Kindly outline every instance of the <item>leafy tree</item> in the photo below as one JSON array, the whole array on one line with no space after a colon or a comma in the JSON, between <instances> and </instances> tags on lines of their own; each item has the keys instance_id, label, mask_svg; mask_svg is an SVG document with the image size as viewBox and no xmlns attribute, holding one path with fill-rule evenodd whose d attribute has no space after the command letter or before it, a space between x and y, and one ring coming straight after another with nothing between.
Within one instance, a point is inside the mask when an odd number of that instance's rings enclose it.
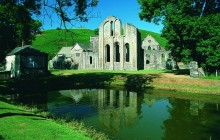
<instances>
[{"instance_id":1,"label":"leafy tree","mask_svg":"<svg viewBox=\"0 0 220 140\"><path fill-rule=\"evenodd\" d=\"M0 56L0 62L4 59L6 54L15 47L20 46L26 44L31 44L31 42L40 31L40 28L42 24L40 21L34 19L33 17L40 16L49 16L48 11L56 12L61 21L63 26L67 29L66 24L72 21L81 21L85 22L89 19L87 8L96 6L99 0L56 0L52 1L38 0L0 0Z\"/></svg>"},{"instance_id":2,"label":"leafy tree","mask_svg":"<svg viewBox=\"0 0 220 140\"><path fill-rule=\"evenodd\" d=\"M219 53L220 49L219 44L219 30L220 24L219 20L220 8L220 4L218 0L208 0L210 1L202 0L162 0L164 1L156 0L138 0L142 10L139 14L140 18L148 22L153 22L157 24L161 21L164 25L162 32L162 36L166 37L168 41L168 49L172 50L172 54L176 59L178 61L182 61L187 63L192 60L198 61L199 65L211 69L220 67L219 61L220 61Z\"/></svg>"},{"instance_id":3,"label":"leafy tree","mask_svg":"<svg viewBox=\"0 0 220 140\"><path fill-rule=\"evenodd\" d=\"M1 0L0 3L0 45L1 49L0 54L0 61L4 59L6 54L12 49L23 44L30 44L33 39L35 34L39 33L39 28L42 24L38 21L32 18L32 14L39 14L40 6L40 0L29 0L23 1L17 0Z\"/></svg>"}]
</instances>

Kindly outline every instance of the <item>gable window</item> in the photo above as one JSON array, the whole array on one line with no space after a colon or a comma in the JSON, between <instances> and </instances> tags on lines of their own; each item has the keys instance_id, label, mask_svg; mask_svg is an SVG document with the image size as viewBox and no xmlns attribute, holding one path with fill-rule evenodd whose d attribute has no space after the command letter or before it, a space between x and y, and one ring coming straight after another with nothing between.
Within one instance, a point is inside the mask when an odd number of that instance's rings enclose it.
<instances>
[{"instance_id":1,"label":"gable window","mask_svg":"<svg viewBox=\"0 0 220 140\"><path fill-rule=\"evenodd\" d=\"M76 55L75 53L76 57L80 57L80 53L76 53Z\"/></svg>"},{"instance_id":2,"label":"gable window","mask_svg":"<svg viewBox=\"0 0 220 140\"><path fill-rule=\"evenodd\" d=\"M114 28L114 22L112 20L110 24L112 25L110 25L111 27L110 31L111 31L110 35L113 36L114 36L114 30L115 26Z\"/></svg>"}]
</instances>

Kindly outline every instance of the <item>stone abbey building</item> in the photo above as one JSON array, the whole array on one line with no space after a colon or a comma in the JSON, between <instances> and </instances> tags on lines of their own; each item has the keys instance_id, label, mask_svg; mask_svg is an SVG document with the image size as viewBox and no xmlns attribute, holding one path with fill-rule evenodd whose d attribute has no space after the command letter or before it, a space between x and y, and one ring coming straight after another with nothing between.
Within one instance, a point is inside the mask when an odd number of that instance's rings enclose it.
<instances>
[{"instance_id":1,"label":"stone abbey building","mask_svg":"<svg viewBox=\"0 0 220 140\"><path fill-rule=\"evenodd\" d=\"M167 64L171 65L171 59L169 59L169 51L166 51L161 48L159 43L151 36L149 34L141 43L141 35L137 28L130 24L125 24L123 31L121 20L113 16L109 16L103 21L99 27L99 36L90 36L90 46L86 46L81 44L76 43L73 47L63 47L53 59L52 62L54 68L66 68L67 63L69 68L82 69L88 69L111 70L128 70L151 69L166 69ZM62 61L63 63L59 63Z\"/></svg>"}]
</instances>

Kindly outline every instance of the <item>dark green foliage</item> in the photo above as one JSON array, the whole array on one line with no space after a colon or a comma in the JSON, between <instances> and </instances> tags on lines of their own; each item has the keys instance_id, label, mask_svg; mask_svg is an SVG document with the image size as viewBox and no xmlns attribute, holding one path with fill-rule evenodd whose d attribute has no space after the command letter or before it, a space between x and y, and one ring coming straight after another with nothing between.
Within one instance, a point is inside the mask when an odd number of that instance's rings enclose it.
<instances>
[{"instance_id":1,"label":"dark green foliage","mask_svg":"<svg viewBox=\"0 0 220 140\"><path fill-rule=\"evenodd\" d=\"M0 3L0 44L1 48L0 55L0 61L2 61L7 53L12 49L23 44L22 43L30 44L32 39L34 39L34 35L39 32L39 28L42 24L40 22L33 19L32 18L32 13L38 14L39 12L40 5L39 4L39 0L36 1L32 0L21 1L11 0L2 0Z\"/></svg>"},{"instance_id":2,"label":"dark green foliage","mask_svg":"<svg viewBox=\"0 0 220 140\"><path fill-rule=\"evenodd\" d=\"M220 15L220 6L218 2L214 0L204 1L206 0L174 0L170 1L166 0L162 1L152 0L138 0L142 10L139 14L140 18L148 22L152 22L157 23L162 20L164 27L162 34L168 41L168 48L172 51L172 55L176 58L177 61L182 61L186 63L192 60L198 61L199 65L208 69L212 71L213 68L220 68L219 45L219 37L220 21L219 23Z\"/></svg>"},{"instance_id":3,"label":"dark green foliage","mask_svg":"<svg viewBox=\"0 0 220 140\"><path fill-rule=\"evenodd\" d=\"M51 16L47 13L56 13L60 19L61 23L60 27L64 27L68 33L68 30L66 26L66 22L71 23L71 21L84 21L82 22L88 21L89 17L87 13L89 8L96 6L99 0L57 0L53 1L33 0L0 0L0 57L0 63L4 60L6 54L15 47L30 44L35 37L36 34L39 34L41 25L42 25L40 21L35 20L33 17L40 15L45 16ZM45 12L42 15L41 12Z\"/></svg>"}]
</instances>

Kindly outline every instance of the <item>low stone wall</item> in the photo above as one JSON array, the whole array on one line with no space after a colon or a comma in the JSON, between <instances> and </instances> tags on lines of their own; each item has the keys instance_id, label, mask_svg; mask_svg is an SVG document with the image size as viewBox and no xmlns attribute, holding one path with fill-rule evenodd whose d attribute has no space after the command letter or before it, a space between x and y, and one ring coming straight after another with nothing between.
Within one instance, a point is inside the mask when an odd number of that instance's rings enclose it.
<instances>
[{"instance_id":1,"label":"low stone wall","mask_svg":"<svg viewBox=\"0 0 220 140\"><path fill-rule=\"evenodd\" d=\"M195 61L191 61L189 65L190 72L190 76L194 78L203 77L205 77L205 74L202 68L198 68L198 63Z\"/></svg>"}]
</instances>

